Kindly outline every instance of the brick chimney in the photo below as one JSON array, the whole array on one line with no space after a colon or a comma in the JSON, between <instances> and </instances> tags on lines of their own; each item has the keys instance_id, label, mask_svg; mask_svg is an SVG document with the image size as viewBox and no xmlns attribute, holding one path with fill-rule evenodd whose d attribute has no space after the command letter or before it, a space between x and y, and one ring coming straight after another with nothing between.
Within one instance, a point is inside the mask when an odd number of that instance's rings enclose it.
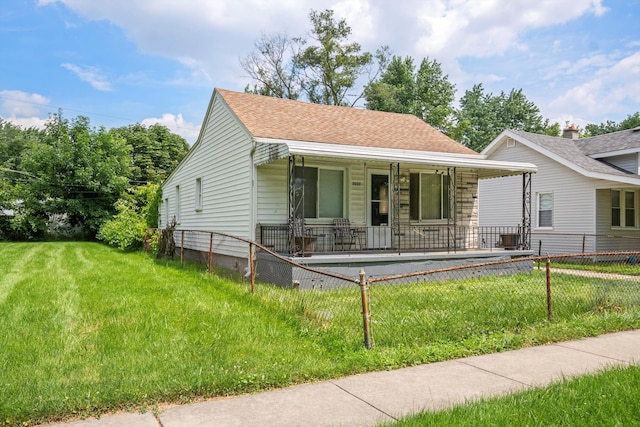
<instances>
[{"instance_id":1,"label":"brick chimney","mask_svg":"<svg viewBox=\"0 0 640 427\"><path fill-rule=\"evenodd\" d=\"M564 129L561 137L575 140L579 138L579 130L577 129L572 125L571 125Z\"/></svg>"}]
</instances>

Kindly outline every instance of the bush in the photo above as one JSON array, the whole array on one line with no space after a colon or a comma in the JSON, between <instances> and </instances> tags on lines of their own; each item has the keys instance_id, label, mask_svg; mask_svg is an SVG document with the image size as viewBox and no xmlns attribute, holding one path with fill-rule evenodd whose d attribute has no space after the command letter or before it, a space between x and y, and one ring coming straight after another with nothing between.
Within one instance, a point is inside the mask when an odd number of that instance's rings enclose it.
<instances>
[{"instance_id":1,"label":"bush","mask_svg":"<svg viewBox=\"0 0 640 427\"><path fill-rule=\"evenodd\" d=\"M98 233L97 238L111 245L123 250L129 250L142 248L143 241L146 230L146 223L139 213L129 207L124 207L114 218L103 224Z\"/></svg>"}]
</instances>

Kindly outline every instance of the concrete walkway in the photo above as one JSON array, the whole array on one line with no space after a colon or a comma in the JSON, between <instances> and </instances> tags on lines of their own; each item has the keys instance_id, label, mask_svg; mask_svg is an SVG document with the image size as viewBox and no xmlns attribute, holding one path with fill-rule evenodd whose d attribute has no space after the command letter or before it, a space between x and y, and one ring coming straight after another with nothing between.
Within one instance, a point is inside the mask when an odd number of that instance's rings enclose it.
<instances>
[{"instance_id":1,"label":"concrete walkway","mask_svg":"<svg viewBox=\"0 0 640 427\"><path fill-rule=\"evenodd\" d=\"M114 415L63 424L49 425L60 427L172 427L239 426L255 425L266 426L374 426L378 423L393 421L401 416L426 410L438 410L481 397L504 395L528 388L543 386L560 379L594 372L615 366L626 366L630 364L640 364L640 329L573 341L423 365L391 371L376 372L249 395L219 399L169 408L155 416L151 413Z\"/></svg>"}]
</instances>

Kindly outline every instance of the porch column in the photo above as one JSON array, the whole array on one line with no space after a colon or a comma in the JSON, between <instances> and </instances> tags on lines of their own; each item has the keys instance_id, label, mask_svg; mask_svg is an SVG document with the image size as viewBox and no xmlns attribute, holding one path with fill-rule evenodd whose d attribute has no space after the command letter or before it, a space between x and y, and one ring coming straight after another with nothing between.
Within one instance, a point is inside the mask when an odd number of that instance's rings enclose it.
<instances>
[{"instance_id":1,"label":"porch column","mask_svg":"<svg viewBox=\"0 0 640 427\"><path fill-rule=\"evenodd\" d=\"M451 175L451 169L447 167L448 185L449 190L448 193L448 198L447 202L449 209L447 217L447 224L448 234L447 249L449 250L453 239L453 248L455 253L457 249L457 168L453 167L453 179Z\"/></svg>"},{"instance_id":2,"label":"porch column","mask_svg":"<svg viewBox=\"0 0 640 427\"><path fill-rule=\"evenodd\" d=\"M523 173L522 196L522 232L521 241L522 249L531 249L531 181L532 173L530 172Z\"/></svg>"},{"instance_id":3,"label":"porch column","mask_svg":"<svg viewBox=\"0 0 640 427\"><path fill-rule=\"evenodd\" d=\"M295 248L294 222L297 211L300 214L302 219L304 218L304 157L300 155L300 159L302 168L302 184L296 187L296 176L295 171L297 160L295 155L289 155L288 182L289 187L288 198L288 204L289 208L288 217L289 233L288 231L289 243L289 248L290 252L294 252ZM298 199L298 203L296 205L296 199Z\"/></svg>"}]
</instances>

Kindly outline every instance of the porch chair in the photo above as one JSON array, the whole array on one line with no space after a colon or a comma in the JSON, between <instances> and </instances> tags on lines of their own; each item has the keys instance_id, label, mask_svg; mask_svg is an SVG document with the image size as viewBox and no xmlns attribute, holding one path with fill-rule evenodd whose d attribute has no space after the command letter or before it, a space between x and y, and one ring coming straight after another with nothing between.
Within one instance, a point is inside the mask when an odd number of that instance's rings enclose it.
<instances>
[{"instance_id":1,"label":"porch chair","mask_svg":"<svg viewBox=\"0 0 640 427\"><path fill-rule=\"evenodd\" d=\"M334 252L339 244L341 245L343 250L346 245L348 245L350 251L353 246L357 237L359 239L358 229L351 226L349 219L343 218L333 219L334 239Z\"/></svg>"},{"instance_id":2,"label":"porch chair","mask_svg":"<svg viewBox=\"0 0 640 427\"><path fill-rule=\"evenodd\" d=\"M297 217L290 221L290 232L294 239L292 251L294 255L310 256L315 250L316 242L316 237L312 235L312 230L306 227L304 218Z\"/></svg>"}]
</instances>

